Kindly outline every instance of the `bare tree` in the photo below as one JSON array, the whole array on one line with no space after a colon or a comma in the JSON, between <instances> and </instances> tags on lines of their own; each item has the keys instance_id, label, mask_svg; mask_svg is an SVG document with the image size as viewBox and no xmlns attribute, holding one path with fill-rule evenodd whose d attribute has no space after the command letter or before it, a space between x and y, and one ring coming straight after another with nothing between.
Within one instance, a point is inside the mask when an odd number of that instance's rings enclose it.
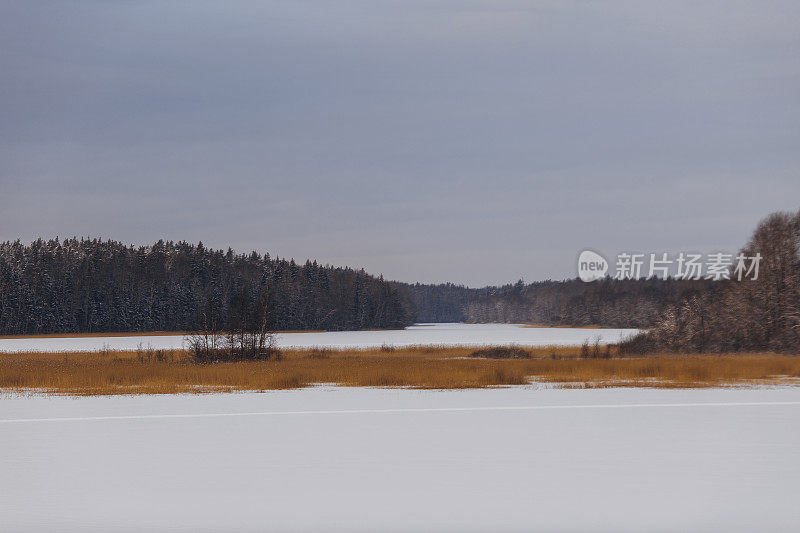
<instances>
[{"instance_id":1,"label":"bare tree","mask_svg":"<svg viewBox=\"0 0 800 533\"><path fill-rule=\"evenodd\" d=\"M747 258L759 254L762 258L757 279L734 279L716 283L700 294L686 298L679 304L668 308L651 331L637 340L626 345L625 349L663 350L700 352L709 351L772 350L782 352L798 353L800 349L800 214L775 213L763 220L758 226L748 244L741 251Z\"/></svg>"},{"instance_id":2,"label":"bare tree","mask_svg":"<svg viewBox=\"0 0 800 533\"><path fill-rule=\"evenodd\" d=\"M277 347L274 334L267 329L268 292L265 286L263 298L252 298L251 292L242 287L236 293L231 308L235 312L229 316L228 325L225 331L220 331L214 318L214 310L211 305L203 318L204 329L187 336L187 344L194 360L202 363L236 361L279 359L281 354Z\"/></svg>"}]
</instances>

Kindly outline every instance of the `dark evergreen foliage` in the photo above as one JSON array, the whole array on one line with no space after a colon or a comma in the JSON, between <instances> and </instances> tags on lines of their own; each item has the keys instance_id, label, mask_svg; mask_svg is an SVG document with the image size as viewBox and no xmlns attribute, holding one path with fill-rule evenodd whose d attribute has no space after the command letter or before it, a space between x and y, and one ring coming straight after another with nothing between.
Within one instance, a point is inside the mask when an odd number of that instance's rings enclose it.
<instances>
[{"instance_id":1,"label":"dark evergreen foliage","mask_svg":"<svg viewBox=\"0 0 800 533\"><path fill-rule=\"evenodd\" d=\"M256 253L245 255L204 248L202 244L160 241L151 246L135 247L112 241L82 239L53 240L23 245L20 241L0 243L0 334L30 334L86 332L199 330L212 321L221 329L238 324L242 310L267 302L266 323L270 329L277 330L399 328L414 322L411 303L397 286L359 270L321 265L311 261L302 265Z\"/></svg>"},{"instance_id":2,"label":"dark evergreen foliage","mask_svg":"<svg viewBox=\"0 0 800 533\"><path fill-rule=\"evenodd\" d=\"M450 283L442 284L417 284L397 283L406 292L413 303L417 322L425 323L458 322L463 322L467 321L466 311L468 304L480 295L489 292L488 288L476 289Z\"/></svg>"},{"instance_id":3,"label":"dark evergreen foliage","mask_svg":"<svg viewBox=\"0 0 800 533\"><path fill-rule=\"evenodd\" d=\"M464 313L469 322L538 323L548 325L560 325L575 326L596 325L615 328L640 328L654 325L668 306L680 301L687 296L707 290L711 282L704 280L647 279L633 280L618 280L608 278L588 283L578 280L536 282L527 285L522 282L497 288L490 288L479 294L466 306Z\"/></svg>"},{"instance_id":4,"label":"dark evergreen foliage","mask_svg":"<svg viewBox=\"0 0 800 533\"><path fill-rule=\"evenodd\" d=\"M521 281L500 287L471 288L452 284L427 285L423 284L398 284L410 294L418 322L526 323L575 326L594 325L619 328L640 328L654 325L665 309L686 297L705 291L711 283L707 281L660 279L622 280L606 279L588 283L576 279L563 281L545 281L525 284Z\"/></svg>"}]
</instances>

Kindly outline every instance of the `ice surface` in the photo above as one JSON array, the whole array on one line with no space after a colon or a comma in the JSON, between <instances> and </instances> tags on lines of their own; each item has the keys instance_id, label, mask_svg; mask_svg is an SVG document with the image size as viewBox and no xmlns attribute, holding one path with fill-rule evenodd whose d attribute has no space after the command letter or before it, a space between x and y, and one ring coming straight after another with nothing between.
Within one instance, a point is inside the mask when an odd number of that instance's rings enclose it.
<instances>
[{"instance_id":1,"label":"ice surface","mask_svg":"<svg viewBox=\"0 0 800 533\"><path fill-rule=\"evenodd\" d=\"M0 420L73 417L88 420L0 422L0 530L9 531L616 531L800 531L800 388L679 390L608 389L592 390L557 390L532 387L455 391L331 388L219 395L142 396L76 398L32 396L0 396ZM449 408L522 407L527 406L575 406L540 410L440 410ZM256 412L285 413L269 415L223 416ZM152 415L183 415L199 417L156 418ZM138 416L142 418L96 419L106 416Z\"/></svg>"},{"instance_id":2,"label":"ice surface","mask_svg":"<svg viewBox=\"0 0 800 533\"><path fill-rule=\"evenodd\" d=\"M515 344L527 346L567 345L580 345L586 340L593 342L598 337L601 343L613 343L633 334L638 330L624 329L540 328L523 327L515 324L470 324L451 323L447 324L418 324L402 330L320 332L283 333L276 336L279 347L367 348L388 345L400 347L414 345L496 345ZM181 348L184 343L184 336L131 336L125 337L34 338L18 339L0 339L0 352L38 351L43 352L99 350L105 347L116 350L134 350L139 345L160 349Z\"/></svg>"}]
</instances>

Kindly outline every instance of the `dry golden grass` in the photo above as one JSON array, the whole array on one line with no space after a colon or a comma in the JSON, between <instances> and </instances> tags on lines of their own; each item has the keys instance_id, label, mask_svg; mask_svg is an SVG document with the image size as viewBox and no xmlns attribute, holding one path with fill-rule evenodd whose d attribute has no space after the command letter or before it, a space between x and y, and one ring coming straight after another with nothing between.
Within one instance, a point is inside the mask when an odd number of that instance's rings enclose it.
<instances>
[{"instance_id":1,"label":"dry golden grass","mask_svg":"<svg viewBox=\"0 0 800 533\"><path fill-rule=\"evenodd\" d=\"M115 394L140 394L285 389L328 383L350 386L379 386L450 389L526 384L535 381L578 387L642 386L671 388L784 383L800 377L800 358L770 354L704 355L664 355L634 358L613 357L609 359L580 359L580 347L529 349L532 359L498 360L468 358L475 348L429 347L383 348L364 350L285 350L281 361L241 362L200 365L189 362L187 353L182 351L142 352L89 352L54 354L0 354L0 390L25 391L32 390L80 395Z\"/></svg>"}]
</instances>

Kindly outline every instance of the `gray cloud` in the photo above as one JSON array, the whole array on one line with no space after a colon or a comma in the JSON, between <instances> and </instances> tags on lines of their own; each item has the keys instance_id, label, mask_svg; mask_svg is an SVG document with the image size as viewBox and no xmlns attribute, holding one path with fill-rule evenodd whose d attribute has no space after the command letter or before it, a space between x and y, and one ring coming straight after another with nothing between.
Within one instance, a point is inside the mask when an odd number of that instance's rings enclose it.
<instances>
[{"instance_id":1,"label":"gray cloud","mask_svg":"<svg viewBox=\"0 0 800 533\"><path fill-rule=\"evenodd\" d=\"M0 239L90 235L144 243L162 238L202 240L207 244L359 266L394 279L480 284L574 275L574 258L584 246L600 250L736 249L760 217L776 209L797 209L800 196L800 63L800 6L795 2L571 2L457 1L91 2L12 2L0 6Z\"/></svg>"}]
</instances>

